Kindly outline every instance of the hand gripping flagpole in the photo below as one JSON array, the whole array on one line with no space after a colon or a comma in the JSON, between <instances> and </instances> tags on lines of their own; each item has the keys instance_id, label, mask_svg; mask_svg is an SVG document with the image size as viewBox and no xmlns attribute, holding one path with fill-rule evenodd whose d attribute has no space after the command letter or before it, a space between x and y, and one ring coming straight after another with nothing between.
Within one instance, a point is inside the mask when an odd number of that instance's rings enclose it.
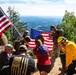
<instances>
[{"instance_id":1,"label":"hand gripping flagpole","mask_svg":"<svg viewBox=\"0 0 76 75\"><path fill-rule=\"evenodd\" d=\"M24 38L22 36L16 27L14 26L12 22L11 22L13 27L14 27L17 32L22 39ZM7 18L9 19L7 15L5 13L0 6L0 11L5 15L6 15Z\"/></svg>"}]
</instances>

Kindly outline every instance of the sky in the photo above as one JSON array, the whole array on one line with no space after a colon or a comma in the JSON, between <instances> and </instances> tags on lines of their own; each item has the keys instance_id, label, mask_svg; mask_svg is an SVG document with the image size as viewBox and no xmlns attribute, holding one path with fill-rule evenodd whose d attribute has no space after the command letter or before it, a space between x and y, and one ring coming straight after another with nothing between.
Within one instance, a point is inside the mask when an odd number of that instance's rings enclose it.
<instances>
[{"instance_id":1,"label":"sky","mask_svg":"<svg viewBox=\"0 0 76 75\"><path fill-rule=\"evenodd\" d=\"M74 12L76 16L76 0L0 0L0 6L7 15L7 11L9 6L16 11L22 16L64 16L65 12L65 10L69 11L70 12Z\"/></svg>"}]
</instances>

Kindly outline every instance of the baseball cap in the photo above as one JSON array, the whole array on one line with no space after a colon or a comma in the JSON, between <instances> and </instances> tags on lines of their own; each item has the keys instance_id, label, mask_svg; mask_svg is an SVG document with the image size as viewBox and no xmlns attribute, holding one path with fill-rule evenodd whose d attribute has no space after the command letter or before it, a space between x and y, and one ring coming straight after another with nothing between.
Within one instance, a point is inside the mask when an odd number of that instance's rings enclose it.
<instances>
[{"instance_id":1,"label":"baseball cap","mask_svg":"<svg viewBox=\"0 0 76 75\"><path fill-rule=\"evenodd\" d=\"M19 47L19 51L27 51L28 50L26 46L24 45L20 45Z\"/></svg>"},{"instance_id":2,"label":"baseball cap","mask_svg":"<svg viewBox=\"0 0 76 75\"><path fill-rule=\"evenodd\" d=\"M15 51L14 47L10 44L6 44L5 47L5 49Z\"/></svg>"}]
</instances>

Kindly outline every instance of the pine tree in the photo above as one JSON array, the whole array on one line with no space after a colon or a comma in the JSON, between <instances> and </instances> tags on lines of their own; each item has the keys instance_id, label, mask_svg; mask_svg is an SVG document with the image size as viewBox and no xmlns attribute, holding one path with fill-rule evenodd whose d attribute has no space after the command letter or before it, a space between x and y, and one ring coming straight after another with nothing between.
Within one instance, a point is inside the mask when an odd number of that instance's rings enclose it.
<instances>
[{"instance_id":1,"label":"pine tree","mask_svg":"<svg viewBox=\"0 0 76 75\"><path fill-rule=\"evenodd\" d=\"M28 31L27 26L26 24L28 23L24 22L20 22L20 14L16 11L15 11L13 7L13 9L10 7L9 6L7 12L10 20L20 33L21 34L27 29ZM9 41L13 41L18 38L16 37L19 37L19 34L18 33L13 26L5 33L7 36Z\"/></svg>"}]
</instances>

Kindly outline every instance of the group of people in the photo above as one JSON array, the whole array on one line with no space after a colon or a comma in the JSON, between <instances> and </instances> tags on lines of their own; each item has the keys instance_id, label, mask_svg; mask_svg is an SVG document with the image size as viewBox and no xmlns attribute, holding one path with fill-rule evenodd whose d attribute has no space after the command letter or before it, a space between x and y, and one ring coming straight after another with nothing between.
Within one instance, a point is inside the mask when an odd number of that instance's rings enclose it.
<instances>
[{"instance_id":1,"label":"group of people","mask_svg":"<svg viewBox=\"0 0 76 75\"><path fill-rule=\"evenodd\" d=\"M36 37L35 39L35 43L36 47L34 48L32 52L33 52L37 59L37 64L36 66L35 67L35 63L34 59L33 59L27 55L28 53L28 46L29 48L28 44L31 40L29 36L28 35L28 31L24 32L23 37L23 39L17 40L13 43L13 47L12 45L7 43L6 45L5 43L5 49L4 51L0 53L0 75L32 75L33 73L33 71L34 73L37 65L37 67L37 68L39 72L40 75L49 75L47 74L51 71L52 67L52 61L51 59L53 59L54 59L54 62L57 57L60 57L62 65L62 68L59 68L59 70L63 71L65 70L67 74L68 75L73 75L75 73L76 61L76 44L74 42L68 41L69 40L65 38L64 35L64 30L62 29L58 29L54 26L52 26L51 25L50 30L54 31L52 32L54 33L48 36L53 39L54 44L52 52L49 50L48 49L44 44L44 39L42 35ZM50 59L50 52L52 53L51 56L51 57Z\"/></svg>"},{"instance_id":2,"label":"group of people","mask_svg":"<svg viewBox=\"0 0 76 75\"><path fill-rule=\"evenodd\" d=\"M35 61L31 58L27 56L28 48L28 42L30 42L30 40L29 36L25 36L24 38L19 41L21 42L17 44L16 47L12 45L7 43L5 46L5 50L1 52L0 53L0 75L31 75L33 71L34 73L35 69Z\"/></svg>"}]
</instances>

